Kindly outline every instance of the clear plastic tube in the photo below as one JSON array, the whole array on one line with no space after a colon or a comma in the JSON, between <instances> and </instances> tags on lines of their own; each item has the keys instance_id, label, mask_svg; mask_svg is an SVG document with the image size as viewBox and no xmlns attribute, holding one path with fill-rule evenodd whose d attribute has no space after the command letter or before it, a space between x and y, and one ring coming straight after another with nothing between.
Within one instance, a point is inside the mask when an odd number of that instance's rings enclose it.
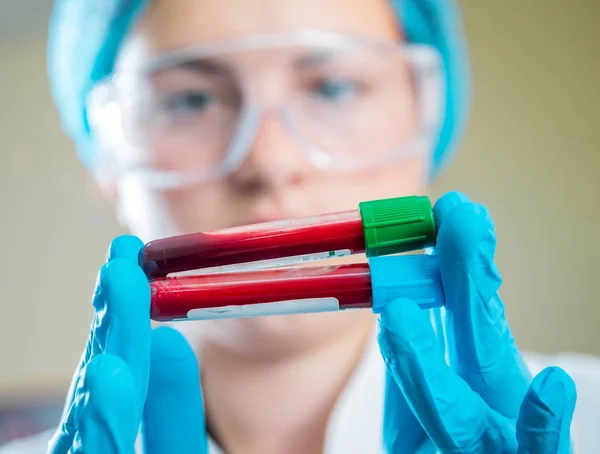
<instances>
[{"instance_id":1,"label":"clear plastic tube","mask_svg":"<svg viewBox=\"0 0 600 454\"><path fill-rule=\"evenodd\" d=\"M361 217L359 209L312 217L271 222L214 231L179 236L152 241L145 246L140 257L141 265L150 279L165 277L177 273L191 273L198 274L198 270L205 274L234 270L238 271L273 267L365 252L365 242Z\"/></svg>"},{"instance_id":2,"label":"clear plastic tube","mask_svg":"<svg viewBox=\"0 0 600 454\"><path fill-rule=\"evenodd\" d=\"M434 307L443 305L443 296L436 256L420 255L375 257L368 263L333 266L283 268L248 272L160 278L151 283L152 294L151 311L152 319L157 321L198 320L337 311L355 309L372 309L376 311L387 301L398 298L411 298L423 307Z\"/></svg>"},{"instance_id":3,"label":"clear plastic tube","mask_svg":"<svg viewBox=\"0 0 600 454\"><path fill-rule=\"evenodd\" d=\"M434 245L436 233L435 221L430 200L426 197L411 196L364 202L359 203L358 209L304 218L291 219L161 239L147 243L140 255L140 263L150 279L165 277L177 273L189 273L200 269L205 274L276 267L332 257L336 257L365 252L368 258L417 250Z\"/></svg>"}]
</instances>

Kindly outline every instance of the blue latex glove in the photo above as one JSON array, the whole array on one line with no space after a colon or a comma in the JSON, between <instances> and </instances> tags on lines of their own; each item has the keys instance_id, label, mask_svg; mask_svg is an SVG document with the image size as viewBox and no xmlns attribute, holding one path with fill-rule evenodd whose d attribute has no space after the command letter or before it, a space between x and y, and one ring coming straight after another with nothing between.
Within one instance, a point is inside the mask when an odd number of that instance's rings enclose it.
<instances>
[{"instance_id":1,"label":"blue latex glove","mask_svg":"<svg viewBox=\"0 0 600 454\"><path fill-rule=\"evenodd\" d=\"M457 193L450 193L440 199L434 208L438 229L436 252L439 258L446 301L446 315L441 327L431 323L431 313L420 309L410 300L393 301L383 309L379 323L379 345L388 369L384 432L386 452L392 454L423 452L464 453L510 453L565 454L570 452L570 427L576 401L575 385L568 375L559 368L547 368L532 381L505 318L503 305L498 293L501 279L494 263L496 239L493 223L486 209ZM446 330L450 366L446 364L444 345L440 340L441 328Z\"/></svg>"},{"instance_id":2,"label":"blue latex glove","mask_svg":"<svg viewBox=\"0 0 600 454\"><path fill-rule=\"evenodd\" d=\"M93 300L94 314L88 341L79 366L74 375L61 424L50 445L48 452L54 454L78 453L95 454L133 454L138 431L142 428L144 452L151 454L190 453L204 454L208 451L198 367L194 354L184 338L175 330L165 327L152 330L150 322L150 290L148 281L138 263L138 253L143 245L139 239L128 235L114 240L107 254L107 262L100 271Z\"/></svg>"}]
</instances>

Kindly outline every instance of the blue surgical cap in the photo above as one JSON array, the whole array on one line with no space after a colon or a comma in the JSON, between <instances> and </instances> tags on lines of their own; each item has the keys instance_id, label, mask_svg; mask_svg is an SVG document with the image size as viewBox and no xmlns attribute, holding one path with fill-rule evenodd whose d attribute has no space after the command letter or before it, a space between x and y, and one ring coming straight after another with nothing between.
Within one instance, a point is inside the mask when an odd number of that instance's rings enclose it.
<instances>
[{"instance_id":1,"label":"blue surgical cap","mask_svg":"<svg viewBox=\"0 0 600 454\"><path fill-rule=\"evenodd\" d=\"M85 104L88 93L95 83L111 73L121 44L127 33L148 4L150 0L56 0L50 23L48 47L48 64L50 84L64 130L74 142L81 160L86 167L91 168L97 144L91 135L87 119ZM470 68L461 17L456 0L392 0L392 4L397 13L409 42L431 45L439 51L443 58L446 81L446 109L440 136L433 154L432 176L436 175L450 159L464 130L470 102Z\"/></svg>"}]
</instances>

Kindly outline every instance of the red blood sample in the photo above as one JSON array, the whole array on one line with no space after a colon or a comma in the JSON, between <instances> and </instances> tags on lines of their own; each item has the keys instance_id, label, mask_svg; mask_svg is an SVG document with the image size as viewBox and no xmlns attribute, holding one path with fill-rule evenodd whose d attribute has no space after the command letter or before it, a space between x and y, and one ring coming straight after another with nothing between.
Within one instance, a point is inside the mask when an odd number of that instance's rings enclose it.
<instances>
[{"instance_id":1,"label":"red blood sample","mask_svg":"<svg viewBox=\"0 0 600 454\"><path fill-rule=\"evenodd\" d=\"M369 265L365 263L334 266L284 268L237 273L211 274L194 276L170 277L154 280L151 284L152 293L151 314L152 319L158 321L167 321L177 319L207 319L310 312L368 308L372 307L372 285Z\"/></svg>"},{"instance_id":2,"label":"red blood sample","mask_svg":"<svg viewBox=\"0 0 600 454\"><path fill-rule=\"evenodd\" d=\"M147 243L140 256L141 265L150 279L160 278L179 272L287 257L295 257L303 255L341 251L343 255L365 252L365 242L361 217L358 210L341 212L312 217L263 223L208 232L184 235L161 239Z\"/></svg>"}]
</instances>

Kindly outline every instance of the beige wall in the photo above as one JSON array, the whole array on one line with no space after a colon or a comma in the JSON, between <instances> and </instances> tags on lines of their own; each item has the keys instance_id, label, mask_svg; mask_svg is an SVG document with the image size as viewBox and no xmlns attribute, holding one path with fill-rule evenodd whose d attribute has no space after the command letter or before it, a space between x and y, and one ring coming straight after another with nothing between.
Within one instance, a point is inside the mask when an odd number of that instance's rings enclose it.
<instances>
[{"instance_id":1,"label":"beige wall","mask_svg":"<svg viewBox=\"0 0 600 454\"><path fill-rule=\"evenodd\" d=\"M499 244L498 263L506 281L502 291L513 330L522 348L544 351L573 350L600 354L600 308L597 289L599 248L597 238L600 155L599 96L600 64L598 56L600 1L573 0L569 2L550 0L463 0L473 54L476 87L472 119L460 156L434 187L434 196L455 188L488 205L497 223ZM84 344L91 314L90 300L96 273L110 239L120 232L109 209L86 179L67 140L61 135L45 81L44 40L34 38L27 42L0 42L0 221L0 235L5 240L0 268L0 361L0 399L9 392L42 392L56 385L63 390Z\"/></svg>"}]
</instances>

